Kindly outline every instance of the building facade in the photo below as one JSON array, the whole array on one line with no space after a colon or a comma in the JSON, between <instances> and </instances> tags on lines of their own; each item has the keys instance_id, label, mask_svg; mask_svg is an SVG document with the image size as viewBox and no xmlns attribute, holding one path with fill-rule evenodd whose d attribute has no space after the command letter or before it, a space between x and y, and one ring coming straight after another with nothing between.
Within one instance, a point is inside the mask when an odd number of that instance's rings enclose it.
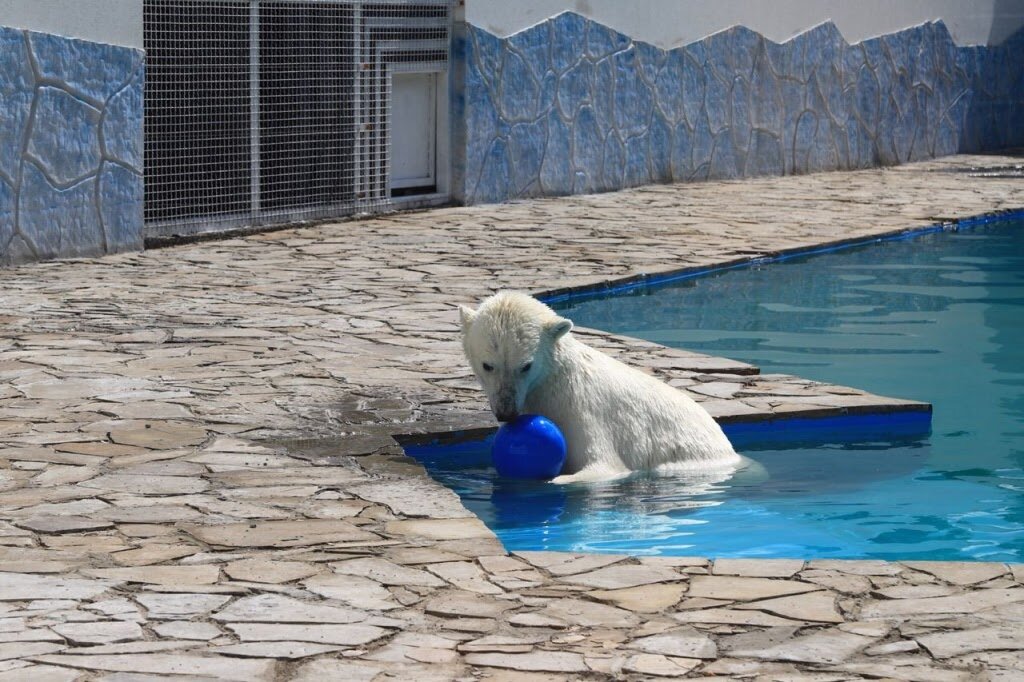
<instances>
[{"instance_id":1,"label":"building facade","mask_svg":"<svg viewBox=\"0 0 1024 682\"><path fill-rule=\"evenodd\" d=\"M527 197L608 191L643 184L863 168L1024 145L1024 0L842 3L835 0L725 0L713 4L686 0L520 0L423 0L0 0L0 265L141 249L145 240L442 203L487 203Z\"/></svg>"}]
</instances>

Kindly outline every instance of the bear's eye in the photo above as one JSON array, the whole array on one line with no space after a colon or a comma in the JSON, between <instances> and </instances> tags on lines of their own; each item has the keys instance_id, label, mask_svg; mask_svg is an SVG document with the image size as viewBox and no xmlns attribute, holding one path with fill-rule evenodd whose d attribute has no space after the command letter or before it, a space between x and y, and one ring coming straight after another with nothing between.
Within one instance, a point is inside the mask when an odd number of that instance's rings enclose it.
<instances>
[{"instance_id":1,"label":"bear's eye","mask_svg":"<svg viewBox=\"0 0 1024 682\"><path fill-rule=\"evenodd\" d=\"M528 362L521 368L521 372L525 374L526 373L530 370L532 366L532 362Z\"/></svg>"},{"instance_id":2,"label":"bear's eye","mask_svg":"<svg viewBox=\"0 0 1024 682\"><path fill-rule=\"evenodd\" d=\"M489 372L493 371L494 367L491 365L487 363L482 363L482 368L485 372Z\"/></svg>"}]
</instances>

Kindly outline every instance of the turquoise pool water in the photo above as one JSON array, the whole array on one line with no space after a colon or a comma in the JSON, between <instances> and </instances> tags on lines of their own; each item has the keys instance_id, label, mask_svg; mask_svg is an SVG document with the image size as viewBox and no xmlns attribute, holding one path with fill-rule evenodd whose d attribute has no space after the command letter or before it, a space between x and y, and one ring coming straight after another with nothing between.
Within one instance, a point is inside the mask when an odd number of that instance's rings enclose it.
<instances>
[{"instance_id":1,"label":"turquoise pool water","mask_svg":"<svg viewBox=\"0 0 1024 682\"><path fill-rule=\"evenodd\" d=\"M575 323L758 364L765 373L781 372L863 388L876 393L931 402L934 406L931 434L916 424L850 423L824 434L810 429L785 444L755 434L737 435L738 448L759 465L722 482L638 475L622 481L568 486L498 481L489 467L488 443L414 449L435 477L455 489L509 548L729 557L804 557L1024 561L1024 222L1003 221L956 232L944 232L711 274L659 286L634 288L618 295L570 300L554 305Z\"/></svg>"}]
</instances>

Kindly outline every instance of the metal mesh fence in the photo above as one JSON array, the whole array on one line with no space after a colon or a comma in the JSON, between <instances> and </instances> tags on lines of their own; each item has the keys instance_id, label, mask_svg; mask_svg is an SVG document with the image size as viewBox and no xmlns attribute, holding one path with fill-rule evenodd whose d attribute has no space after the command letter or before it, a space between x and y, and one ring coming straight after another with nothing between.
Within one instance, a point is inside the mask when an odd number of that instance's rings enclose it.
<instances>
[{"instance_id":1,"label":"metal mesh fence","mask_svg":"<svg viewBox=\"0 0 1024 682\"><path fill-rule=\"evenodd\" d=\"M402 70L446 70L450 25L450 0L360 2L336 0L144 0L144 38L147 55L145 115L145 218L148 237L276 223L378 210L389 201L389 134L391 74Z\"/></svg>"},{"instance_id":2,"label":"metal mesh fence","mask_svg":"<svg viewBox=\"0 0 1024 682\"><path fill-rule=\"evenodd\" d=\"M250 210L251 167L249 7L239 2L179 2L146 2L144 15L147 79L145 98L145 219L149 221L194 219L203 216L239 214Z\"/></svg>"}]
</instances>

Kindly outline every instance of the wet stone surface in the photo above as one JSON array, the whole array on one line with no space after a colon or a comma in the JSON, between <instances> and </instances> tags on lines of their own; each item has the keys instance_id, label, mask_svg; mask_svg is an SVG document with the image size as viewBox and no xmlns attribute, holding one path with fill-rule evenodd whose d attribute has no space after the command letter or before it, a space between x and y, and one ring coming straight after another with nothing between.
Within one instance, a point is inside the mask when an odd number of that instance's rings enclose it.
<instances>
[{"instance_id":1,"label":"wet stone surface","mask_svg":"<svg viewBox=\"0 0 1024 682\"><path fill-rule=\"evenodd\" d=\"M323 679L530 680L714 677L722 679L1017 679L1024 664L1024 571L1020 566L918 562L710 560L699 557L646 558L506 551L488 529L401 451L399 443L442 431L483 431L494 426L459 349L455 304L475 302L498 287L537 292L732 260L1024 205L1024 186L1012 178L980 178L931 170L1013 162L1006 158L955 157L944 161L884 170L698 185L652 187L613 194L387 216L92 260L55 262L2 270L0 369L0 680ZM756 368L582 329L585 339L688 390L720 418L766 418L780 405L824 414L864 408L903 409L902 402L790 377L757 375Z\"/></svg>"}]
</instances>

